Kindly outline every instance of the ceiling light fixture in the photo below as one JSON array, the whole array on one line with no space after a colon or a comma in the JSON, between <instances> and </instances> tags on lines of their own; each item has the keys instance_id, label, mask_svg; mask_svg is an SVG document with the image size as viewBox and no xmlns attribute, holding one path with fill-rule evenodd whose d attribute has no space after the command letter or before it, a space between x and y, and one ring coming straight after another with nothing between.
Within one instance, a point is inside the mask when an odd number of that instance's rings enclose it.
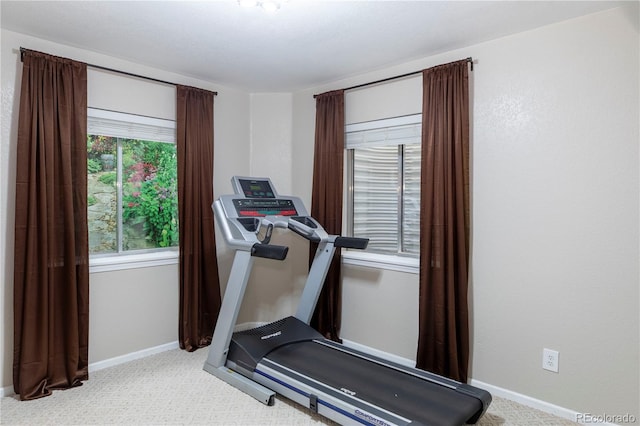
<instances>
[{"instance_id":1,"label":"ceiling light fixture","mask_svg":"<svg viewBox=\"0 0 640 426\"><path fill-rule=\"evenodd\" d=\"M281 4L288 0L238 0L238 3L243 7L249 8L254 7L261 7L265 12L270 13L274 13L280 8Z\"/></svg>"}]
</instances>

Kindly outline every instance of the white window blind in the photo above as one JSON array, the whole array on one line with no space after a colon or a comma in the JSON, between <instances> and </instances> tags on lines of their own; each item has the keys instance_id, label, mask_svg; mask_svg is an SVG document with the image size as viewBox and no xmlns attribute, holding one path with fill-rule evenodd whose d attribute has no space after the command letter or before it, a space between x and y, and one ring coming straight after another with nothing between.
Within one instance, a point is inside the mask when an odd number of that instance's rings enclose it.
<instances>
[{"instance_id":1,"label":"white window blind","mask_svg":"<svg viewBox=\"0 0 640 426\"><path fill-rule=\"evenodd\" d=\"M88 133L92 134L130 139L146 140L159 142L176 143L176 125L175 121L144 116L128 114L93 108L88 108Z\"/></svg>"},{"instance_id":2,"label":"white window blind","mask_svg":"<svg viewBox=\"0 0 640 426\"><path fill-rule=\"evenodd\" d=\"M384 146L394 146L406 144L420 143L421 137L421 113L412 115L363 123L350 124L346 126L346 139L345 143L347 149L353 149L361 147Z\"/></svg>"},{"instance_id":3,"label":"white window blind","mask_svg":"<svg viewBox=\"0 0 640 426\"><path fill-rule=\"evenodd\" d=\"M417 254L419 250L420 159L421 153L421 114L349 125L346 128L346 147L350 152L350 179L352 183L350 192L351 234L357 237L370 238L368 251L391 254Z\"/></svg>"}]
</instances>

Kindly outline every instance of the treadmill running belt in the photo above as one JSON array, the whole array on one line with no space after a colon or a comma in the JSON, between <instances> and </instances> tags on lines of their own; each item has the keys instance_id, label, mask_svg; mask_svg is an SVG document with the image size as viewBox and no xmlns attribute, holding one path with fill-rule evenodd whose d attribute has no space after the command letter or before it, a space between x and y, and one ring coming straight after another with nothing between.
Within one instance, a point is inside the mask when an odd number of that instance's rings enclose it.
<instances>
[{"instance_id":1,"label":"treadmill running belt","mask_svg":"<svg viewBox=\"0 0 640 426\"><path fill-rule=\"evenodd\" d=\"M427 425L442 426L464 424L483 408L480 400L444 386L432 383L409 374L372 362L365 361L356 356L309 340L280 347L267 355L267 359L339 390L345 389L350 393L355 392L355 397L406 418Z\"/></svg>"}]
</instances>

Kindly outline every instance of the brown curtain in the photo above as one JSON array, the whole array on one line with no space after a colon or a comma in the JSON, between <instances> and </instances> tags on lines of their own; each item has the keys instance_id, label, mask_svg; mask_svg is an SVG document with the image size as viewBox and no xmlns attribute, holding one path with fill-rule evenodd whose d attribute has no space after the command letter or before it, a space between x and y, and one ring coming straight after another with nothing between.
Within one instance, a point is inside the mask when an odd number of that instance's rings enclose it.
<instances>
[{"instance_id":1,"label":"brown curtain","mask_svg":"<svg viewBox=\"0 0 640 426\"><path fill-rule=\"evenodd\" d=\"M213 162L214 158L213 143L213 115L214 93L200 89L177 85L177 140L178 174L180 275L179 340L180 347L190 352L210 344L221 301L214 231L214 220L211 205L213 201Z\"/></svg>"},{"instance_id":2,"label":"brown curtain","mask_svg":"<svg viewBox=\"0 0 640 426\"><path fill-rule=\"evenodd\" d=\"M18 128L15 227L14 289L14 352L13 371L14 389L23 401L48 396L53 390L80 386L88 377L89 267L87 213L87 73L85 64L33 51L24 51Z\"/></svg>"},{"instance_id":3,"label":"brown curtain","mask_svg":"<svg viewBox=\"0 0 640 426\"><path fill-rule=\"evenodd\" d=\"M316 117L315 140L311 214L326 230L330 234L340 235L342 231L343 171L344 139L344 90L338 90L316 95ZM327 276L310 324L328 339L339 341L341 314L340 249L337 249ZM310 263L314 258L317 244L310 244Z\"/></svg>"},{"instance_id":4,"label":"brown curtain","mask_svg":"<svg viewBox=\"0 0 640 426\"><path fill-rule=\"evenodd\" d=\"M469 344L468 309L467 301L469 245L469 129L468 60L464 60L423 70L423 108L420 247L419 334L417 367L466 383L468 371Z\"/></svg>"}]
</instances>

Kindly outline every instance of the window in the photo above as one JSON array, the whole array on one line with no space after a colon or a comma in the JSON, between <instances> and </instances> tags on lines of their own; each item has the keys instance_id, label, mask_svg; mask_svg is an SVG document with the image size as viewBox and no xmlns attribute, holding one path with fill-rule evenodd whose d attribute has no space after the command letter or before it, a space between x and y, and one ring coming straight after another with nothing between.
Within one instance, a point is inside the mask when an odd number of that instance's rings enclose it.
<instances>
[{"instance_id":1,"label":"window","mask_svg":"<svg viewBox=\"0 0 640 426\"><path fill-rule=\"evenodd\" d=\"M90 255L118 255L164 251L178 245L177 164L175 140L175 122L160 119L89 108L88 114L88 134L87 145L89 247Z\"/></svg>"},{"instance_id":2,"label":"window","mask_svg":"<svg viewBox=\"0 0 640 426\"><path fill-rule=\"evenodd\" d=\"M396 256L417 257L419 253L420 195L421 137L421 114L355 124L346 126L347 171L348 190L347 217L348 235L370 239L367 252Z\"/></svg>"}]
</instances>

